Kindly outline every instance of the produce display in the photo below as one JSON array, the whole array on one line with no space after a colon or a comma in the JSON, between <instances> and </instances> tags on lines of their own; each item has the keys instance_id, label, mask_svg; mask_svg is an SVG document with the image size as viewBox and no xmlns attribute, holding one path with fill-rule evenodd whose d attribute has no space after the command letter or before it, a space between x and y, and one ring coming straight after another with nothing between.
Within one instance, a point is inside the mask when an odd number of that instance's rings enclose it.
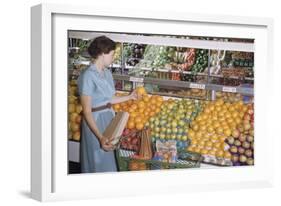
<instances>
[{"instance_id":1,"label":"produce display","mask_svg":"<svg viewBox=\"0 0 281 206\"><path fill-rule=\"evenodd\" d=\"M113 63L115 64L119 64L120 66L121 62L121 54L122 56L121 51L121 44L120 43L116 43L116 47L114 53L114 55L113 60L114 58Z\"/></svg>"},{"instance_id":2,"label":"produce display","mask_svg":"<svg viewBox=\"0 0 281 206\"><path fill-rule=\"evenodd\" d=\"M243 101L243 95L238 93L222 92L216 92L216 99L221 99L225 101L225 102L229 102L233 103L231 102Z\"/></svg>"},{"instance_id":3,"label":"produce display","mask_svg":"<svg viewBox=\"0 0 281 206\"><path fill-rule=\"evenodd\" d=\"M196 100L184 100L186 99L178 100L174 100L170 99L165 101L159 113L153 117L150 118L146 125L151 131L152 139L154 143L158 140L177 140L177 148L180 150L185 150L189 145L190 140L187 135L188 127L189 125L199 112L201 104Z\"/></svg>"},{"instance_id":4,"label":"produce display","mask_svg":"<svg viewBox=\"0 0 281 206\"><path fill-rule=\"evenodd\" d=\"M124 156L127 161L121 168L132 171L157 169L185 168L198 167L200 162L222 166L239 166L254 165L254 96L244 96L249 93L242 90L246 88L253 88L254 82L254 53L205 49L130 43L117 43L114 55L114 61L110 69L113 74L128 75L120 80L115 80L115 89L127 92L116 92L116 96L127 95L136 88L138 99L112 105L113 111L118 112L124 111L129 113L129 119L123 132L116 151L122 150L130 155ZM82 108L78 95L76 79L88 65L80 62L76 64L74 60L70 63L68 93L68 140L80 141L80 135L82 116ZM84 60L89 59L73 50L68 54L74 59ZM154 82L148 78L155 78L163 80L183 81L177 87L175 82L158 80ZM197 37L189 37L196 39L205 39ZM229 87L240 87L238 90ZM85 52L85 44L81 45ZM186 159L185 166L181 163ZM191 88L184 88L187 84ZM141 78L146 78L143 82Z\"/></svg>"},{"instance_id":5,"label":"produce display","mask_svg":"<svg viewBox=\"0 0 281 206\"><path fill-rule=\"evenodd\" d=\"M127 124L127 128L130 129L134 129L141 130L143 129L145 124L148 122L149 118L154 116L158 113L160 112L162 104L163 104L163 97L156 95L150 95L152 96L147 95L146 91L144 87L139 87L138 86L137 91L139 98L138 100L131 100L119 104L115 104L114 103L113 108L115 112L121 111L125 111L129 113L129 119ZM119 94L117 95L121 95L123 94Z\"/></svg>"},{"instance_id":6,"label":"produce display","mask_svg":"<svg viewBox=\"0 0 281 206\"><path fill-rule=\"evenodd\" d=\"M254 111L253 104L249 104L244 110L245 110L243 118L243 122L238 125L232 132L232 135L226 139L226 143L230 146L229 150L232 156L231 159L233 163L234 166L247 165L253 165L254 163Z\"/></svg>"},{"instance_id":7,"label":"produce display","mask_svg":"<svg viewBox=\"0 0 281 206\"><path fill-rule=\"evenodd\" d=\"M82 109L82 107L79 101L77 93L78 93L77 88L77 84L76 80L71 80L68 87L68 117L69 121L68 134L68 138L73 140L80 141L80 126L82 118L82 113L81 115Z\"/></svg>"},{"instance_id":8,"label":"produce display","mask_svg":"<svg viewBox=\"0 0 281 206\"><path fill-rule=\"evenodd\" d=\"M191 140L191 145L188 150L200 153L207 159L217 158L221 158L230 160L232 158L231 154L229 150L229 146L225 142L225 140L232 135L232 134L243 121L243 118L249 106L240 101L233 103L225 102L221 99L215 101L207 103L204 109L196 118L191 124L191 127L188 132L188 136Z\"/></svg>"},{"instance_id":9,"label":"produce display","mask_svg":"<svg viewBox=\"0 0 281 206\"><path fill-rule=\"evenodd\" d=\"M140 61L143 57L144 52L145 48L145 45L141 44L128 44L124 45L124 55L126 59L126 64L130 66L134 66L140 62Z\"/></svg>"},{"instance_id":10,"label":"produce display","mask_svg":"<svg viewBox=\"0 0 281 206\"><path fill-rule=\"evenodd\" d=\"M176 141L172 140L170 140L163 142L159 140L157 140L156 143L156 151L153 159L155 160L172 163L175 163L177 159L177 150Z\"/></svg>"},{"instance_id":11,"label":"produce display","mask_svg":"<svg viewBox=\"0 0 281 206\"><path fill-rule=\"evenodd\" d=\"M122 135L123 137L120 142L120 146L122 149L131 150L137 152L139 152L140 146L140 140L141 138L139 134L136 129L131 129L125 128Z\"/></svg>"},{"instance_id":12,"label":"produce display","mask_svg":"<svg viewBox=\"0 0 281 206\"><path fill-rule=\"evenodd\" d=\"M181 89L176 90L170 89L171 90L165 89L160 89L160 92L164 92L168 94L176 94L184 97L191 98L206 99L207 95L208 95L208 91L207 90L197 89L193 89L187 88L189 89L183 89L185 90Z\"/></svg>"}]
</instances>

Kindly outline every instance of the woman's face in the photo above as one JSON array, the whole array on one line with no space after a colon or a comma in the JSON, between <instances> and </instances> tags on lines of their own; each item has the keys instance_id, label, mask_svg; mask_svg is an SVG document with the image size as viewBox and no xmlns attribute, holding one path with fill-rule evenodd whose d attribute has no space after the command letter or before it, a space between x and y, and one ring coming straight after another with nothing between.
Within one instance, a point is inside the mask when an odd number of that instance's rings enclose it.
<instances>
[{"instance_id":1,"label":"woman's face","mask_svg":"<svg viewBox=\"0 0 281 206\"><path fill-rule=\"evenodd\" d=\"M112 63L114 59L114 50L111 51L107 54L103 54L103 60L105 67L106 67L112 64Z\"/></svg>"}]
</instances>

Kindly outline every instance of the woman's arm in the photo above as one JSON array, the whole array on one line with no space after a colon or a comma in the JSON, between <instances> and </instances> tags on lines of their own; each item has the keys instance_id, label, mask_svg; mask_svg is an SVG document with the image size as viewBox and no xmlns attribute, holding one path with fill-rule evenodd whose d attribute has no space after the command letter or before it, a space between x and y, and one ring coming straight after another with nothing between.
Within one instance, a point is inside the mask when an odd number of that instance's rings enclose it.
<instances>
[{"instance_id":1,"label":"woman's arm","mask_svg":"<svg viewBox=\"0 0 281 206\"><path fill-rule=\"evenodd\" d=\"M91 105L91 96L87 96L83 95L81 97L81 103L82 107L83 115L90 129L95 135L98 139L103 149L107 151L115 149L114 148L114 146L110 143L111 141L111 139L106 139L100 132L97 126L96 122L92 116Z\"/></svg>"},{"instance_id":2,"label":"woman's arm","mask_svg":"<svg viewBox=\"0 0 281 206\"><path fill-rule=\"evenodd\" d=\"M134 90L130 95L124 96L113 96L113 97L110 103L113 104L121 103L126 101L133 100L137 99L138 98L136 90Z\"/></svg>"}]
</instances>

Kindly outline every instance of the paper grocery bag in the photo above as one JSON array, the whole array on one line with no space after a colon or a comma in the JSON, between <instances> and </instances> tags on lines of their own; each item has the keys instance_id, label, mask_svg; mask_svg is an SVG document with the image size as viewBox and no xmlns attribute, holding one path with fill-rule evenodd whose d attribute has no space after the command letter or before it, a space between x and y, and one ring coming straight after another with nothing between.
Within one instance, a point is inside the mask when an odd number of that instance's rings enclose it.
<instances>
[{"instance_id":1,"label":"paper grocery bag","mask_svg":"<svg viewBox=\"0 0 281 206\"><path fill-rule=\"evenodd\" d=\"M117 113L108 126L104 132L103 135L105 138L114 138L112 142L113 146L114 145L118 143L123 131L124 130L126 125L129 118L129 113L127 112L117 112Z\"/></svg>"}]
</instances>

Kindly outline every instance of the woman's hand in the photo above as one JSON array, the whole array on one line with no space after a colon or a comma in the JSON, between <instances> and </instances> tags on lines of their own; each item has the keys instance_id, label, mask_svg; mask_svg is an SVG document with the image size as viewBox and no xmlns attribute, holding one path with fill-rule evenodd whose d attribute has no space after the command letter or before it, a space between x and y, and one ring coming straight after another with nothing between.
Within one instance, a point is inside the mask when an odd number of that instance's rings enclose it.
<instances>
[{"instance_id":1,"label":"woman's hand","mask_svg":"<svg viewBox=\"0 0 281 206\"><path fill-rule=\"evenodd\" d=\"M108 151L112 151L116 148L115 147L111 142L112 142L114 138L107 138L103 137L100 139L100 143L103 150Z\"/></svg>"},{"instance_id":2,"label":"woman's hand","mask_svg":"<svg viewBox=\"0 0 281 206\"><path fill-rule=\"evenodd\" d=\"M137 100L138 99L138 95L136 90L135 90L129 95L131 100Z\"/></svg>"}]
</instances>

